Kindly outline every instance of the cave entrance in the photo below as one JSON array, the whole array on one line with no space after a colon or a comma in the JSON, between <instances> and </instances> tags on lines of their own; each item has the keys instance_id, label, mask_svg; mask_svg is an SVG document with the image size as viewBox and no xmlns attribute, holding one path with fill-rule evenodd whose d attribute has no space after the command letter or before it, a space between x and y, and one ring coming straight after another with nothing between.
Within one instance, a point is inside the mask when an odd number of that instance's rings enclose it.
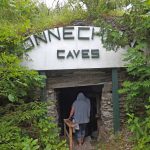
<instances>
[{"instance_id":1,"label":"cave entrance","mask_svg":"<svg viewBox=\"0 0 150 150\"><path fill-rule=\"evenodd\" d=\"M85 96L87 96L90 100L91 104L90 121L87 126L86 135L86 136L90 136L94 138L97 134L97 137L99 133L98 126L98 120L100 120L101 119L100 114L100 104L102 92L103 85L89 85L91 86L86 86L74 87L60 88L56 89L55 88L58 102L58 108L59 122L59 126L61 129L61 135L63 135L64 134L63 129L64 128L63 119L65 119L69 117L69 112L70 114L71 107L76 98L78 93L81 92L83 92Z\"/></svg>"}]
</instances>

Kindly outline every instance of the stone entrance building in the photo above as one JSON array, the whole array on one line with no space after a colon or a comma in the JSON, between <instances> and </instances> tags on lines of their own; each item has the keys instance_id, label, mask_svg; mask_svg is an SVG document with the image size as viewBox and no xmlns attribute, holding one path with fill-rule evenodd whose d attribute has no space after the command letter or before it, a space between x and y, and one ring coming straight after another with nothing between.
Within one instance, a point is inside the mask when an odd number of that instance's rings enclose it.
<instances>
[{"instance_id":1,"label":"stone entrance building","mask_svg":"<svg viewBox=\"0 0 150 150\"><path fill-rule=\"evenodd\" d=\"M116 104L117 106L113 106L113 86L112 79L113 81L112 74L112 69L87 69L83 70L76 70L54 71L49 71L45 72L46 77L47 75L46 86L43 90L43 92L45 97L43 98L51 104L48 108L50 116L54 116L57 120L58 124L62 129L62 135L63 133L63 119L68 118L72 103L73 103L76 98L77 94L82 91L90 100L91 102L91 115L90 122L88 126L88 135L91 135L96 132L100 137L101 135L101 128L105 128L105 130L109 131L113 131L114 127L116 129L114 130L119 130L122 126L125 120L124 97L120 95L119 94L119 111L118 108L117 109L118 104ZM121 86L121 84L124 78L125 78L125 74L123 69L118 69L118 86ZM115 115L114 111L118 111ZM118 118L113 118L115 117L120 117ZM113 119L117 119L117 121L115 120Z\"/></svg>"},{"instance_id":2,"label":"stone entrance building","mask_svg":"<svg viewBox=\"0 0 150 150\"><path fill-rule=\"evenodd\" d=\"M63 119L68 118L71 106L79 92L83 92L91 101L91 115L90 122L87 129L87 135L92 135L96 132L100 137L101 135L102 128L107 131L111 130L118 131L123 124L125 118L124 105L124 97L118 94L118 89L125 78L124 64L122 60L122 55L125 51L123 48L116 52L112 51L108 51L104 48L100 38L96 34L100 29L96 27L82 26L73 26L69 27L57 28L44 31L39 34L33 35L26 40L24 44L25 49L32 48L32 51L28 52L28 60L23 61L25 65L32 69L38 70L42 74L46 75L46 86L43 90L43 100L46 100L49 104L48 111L49 109L49 115L55 117L58 123L62 130L61 132L63 135Z\"/></svg>"}]
</instances>

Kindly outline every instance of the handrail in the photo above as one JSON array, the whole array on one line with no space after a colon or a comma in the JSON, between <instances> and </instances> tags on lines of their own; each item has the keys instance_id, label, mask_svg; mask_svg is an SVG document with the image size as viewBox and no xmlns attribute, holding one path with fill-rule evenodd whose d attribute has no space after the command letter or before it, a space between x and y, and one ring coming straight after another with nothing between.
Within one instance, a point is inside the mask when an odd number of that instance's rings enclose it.
<instances>
[{"instance_id":1,"label":"handrail","mask_svg":"<svg viewBox=\"0 0 150 150\"><path fill-rule=\"evenodd\" d=\"M73 135L72 137L73 131L74 126L75 128L75 122L74 124L71 120L67 119L64 119L64 136L67 137L68 137L69 141L69 150L73 150ZM69 128L69 134L66 127L67 125Z\"/></svg>"}]
</instances>

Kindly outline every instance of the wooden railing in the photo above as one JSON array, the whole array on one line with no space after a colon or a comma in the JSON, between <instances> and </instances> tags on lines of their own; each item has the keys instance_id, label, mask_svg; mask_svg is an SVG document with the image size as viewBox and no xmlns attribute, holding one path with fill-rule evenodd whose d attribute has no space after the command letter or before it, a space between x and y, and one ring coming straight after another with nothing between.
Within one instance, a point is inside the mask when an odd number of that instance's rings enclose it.
<instances>
[{"instance_id":1,"label":"wooden railing","mask_svg":"<svg viewBox=\"0 0 150 150\"><path fill-rule=\"evenodd\" d=\"M73 129L75 126L75 125L72 121L68 119L64 119L64 136L69 139L69 150L73 150ZM67 125L69 129L69 133L68 134Z\"/></svg>"}]
</instances>

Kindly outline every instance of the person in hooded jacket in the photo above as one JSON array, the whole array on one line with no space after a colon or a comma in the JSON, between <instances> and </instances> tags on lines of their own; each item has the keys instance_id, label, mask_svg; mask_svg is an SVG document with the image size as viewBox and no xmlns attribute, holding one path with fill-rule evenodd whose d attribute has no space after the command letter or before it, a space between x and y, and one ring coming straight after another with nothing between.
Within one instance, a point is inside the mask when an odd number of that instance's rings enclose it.
<instances>
[{"instance_id":1,"label":"person in hooded jacket","mask_svg":"<svg viewBox=\"0 0 150 150\"><path fill-rule=\"evenodd\" d=\"M90 111L91 107L90 105L90 101L81 91L77 96L77 97L73 104L72 105L71 111L70 112L69 119L71 119L73 115L74 121L77 125L78 123L78 130L77 127L75 131L76 137L79 145L80 147L83 143L84 141L86 126L88 122L89 124L90 118Z\"/></svg>"}]
</instances>

